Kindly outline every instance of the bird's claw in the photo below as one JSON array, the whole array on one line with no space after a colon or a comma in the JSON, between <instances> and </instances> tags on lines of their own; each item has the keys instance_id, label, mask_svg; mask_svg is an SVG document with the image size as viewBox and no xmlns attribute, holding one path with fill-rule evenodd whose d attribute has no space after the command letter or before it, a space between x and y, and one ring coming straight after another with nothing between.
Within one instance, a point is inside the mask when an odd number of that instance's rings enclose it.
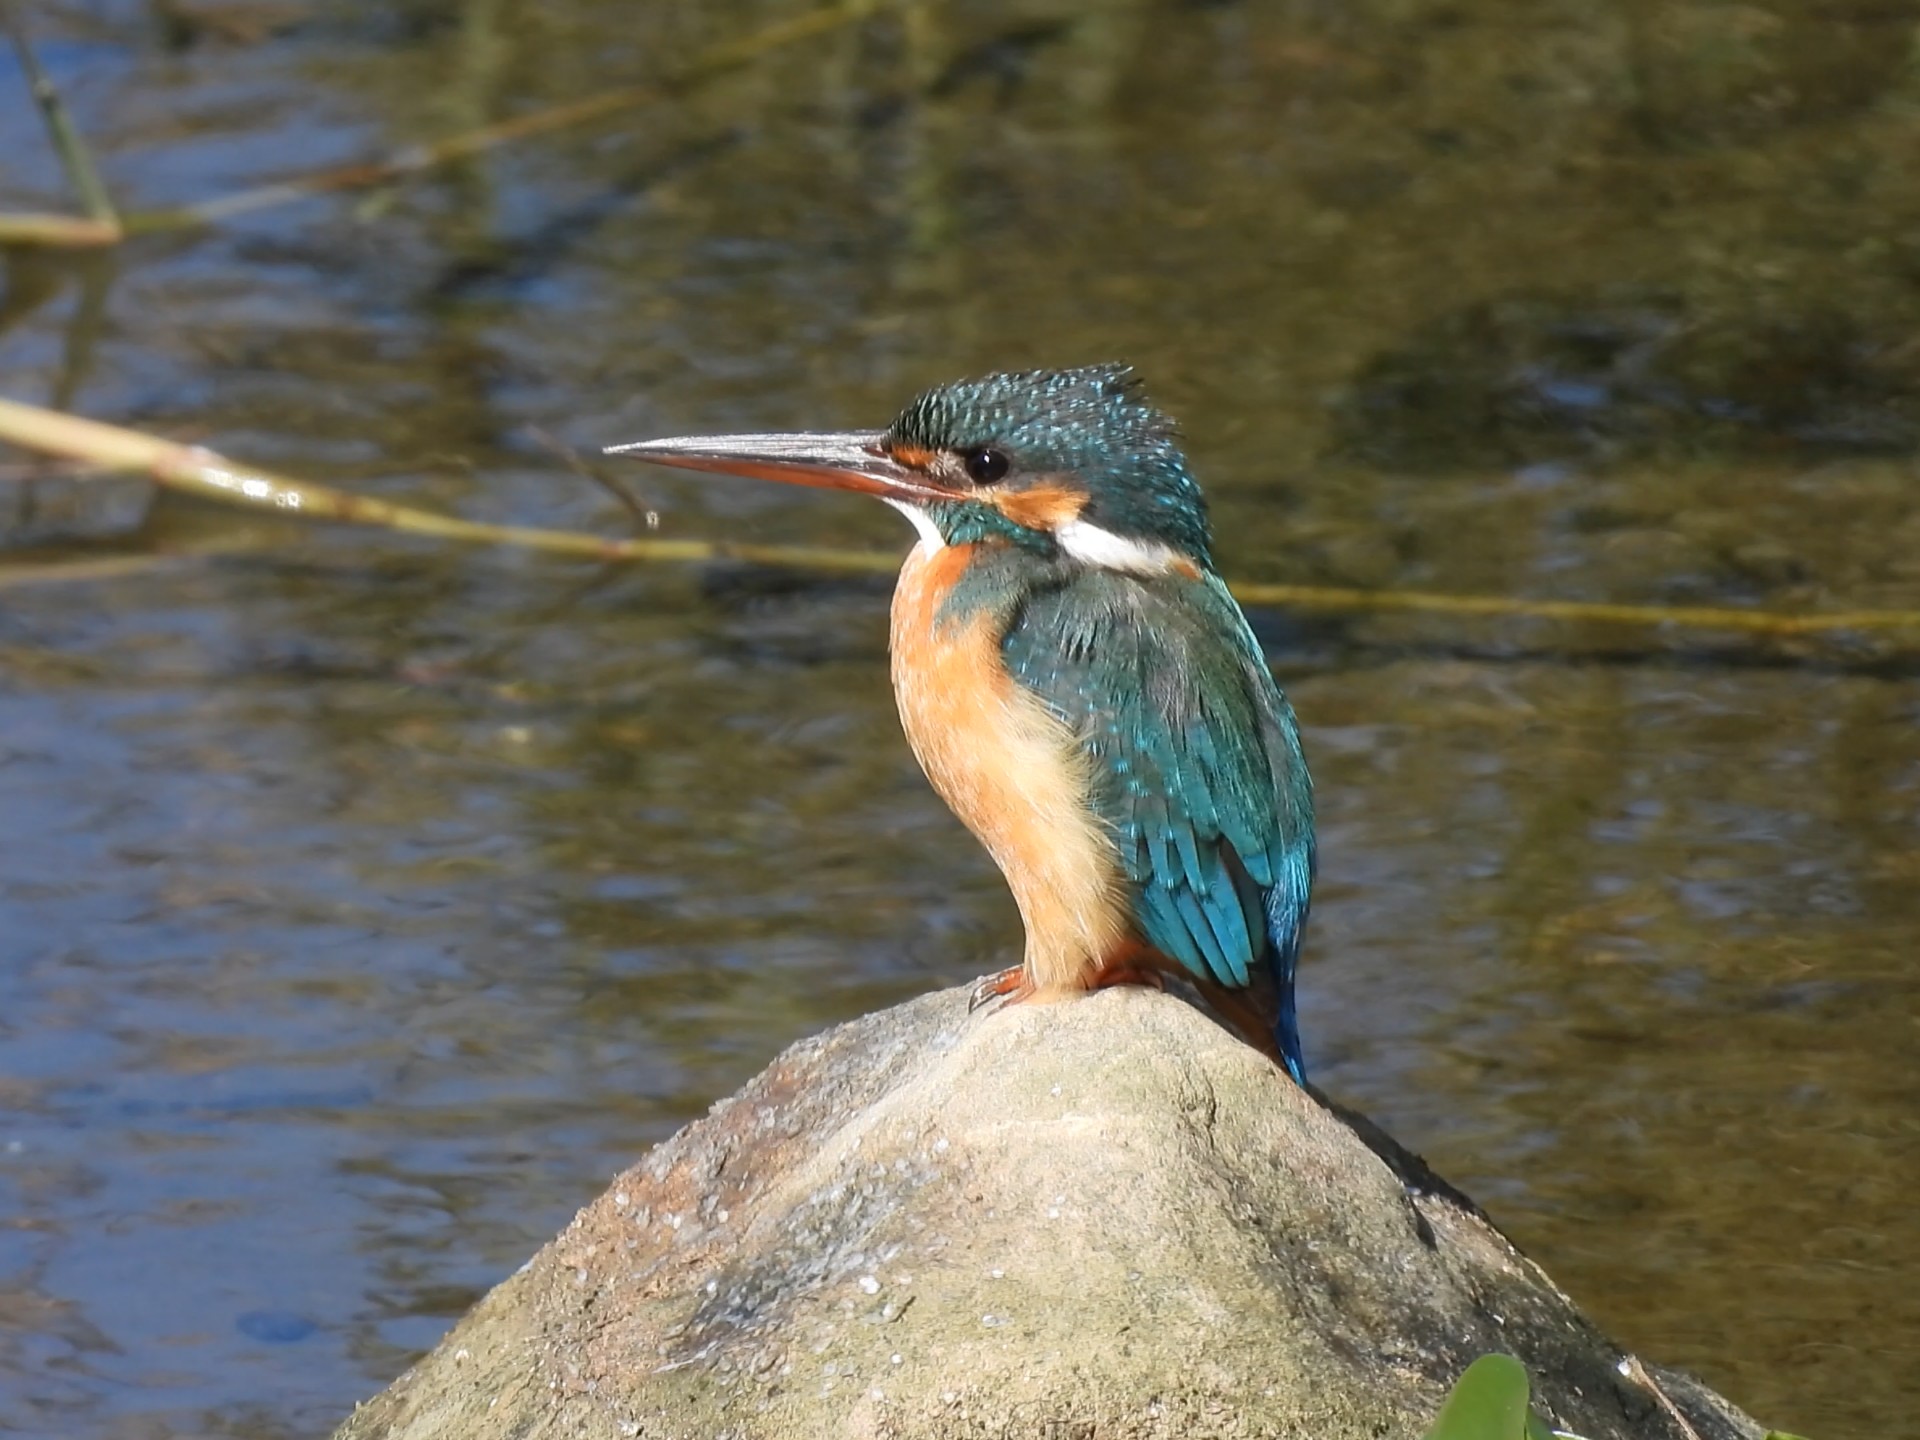
<instances>
[{"instance_id":1,"label":"bird's claw","mask_svg":"<svg viewBox=\"0 0 1920 1440\"><path fill-rule=\"evenodd\" d=\"M993 1001L1016 996L1024 987L1024 966L1015 966L981 978L971 992L968 1006L969 1014Z\"/></svg>"}]
</instances>

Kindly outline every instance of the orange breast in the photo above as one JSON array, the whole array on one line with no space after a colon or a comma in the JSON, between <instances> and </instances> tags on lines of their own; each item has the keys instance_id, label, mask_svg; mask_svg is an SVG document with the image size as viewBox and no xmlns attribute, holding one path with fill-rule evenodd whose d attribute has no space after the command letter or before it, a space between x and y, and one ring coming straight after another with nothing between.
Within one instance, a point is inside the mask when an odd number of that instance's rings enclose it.
<instances>
[{"instance_id":1,"label":"orange breast","mask_svg":"<svg viewBox=\"0 0 1920 1440\"><path fill-rule=\"evenodd\" d=\"M991 613L942 620L940 605L966 570L975 547L921 545L904 566L892 605L891 658L896 698L909 742L936 791L988 849L1007 880L1024 919L1028 976L1043 994L1085 989L1129 931L1117 852L1089 805L1091 776L1087 759L1065 724L1008 677L1001 662L999 622Z\"/></svg>"}]
</instances>

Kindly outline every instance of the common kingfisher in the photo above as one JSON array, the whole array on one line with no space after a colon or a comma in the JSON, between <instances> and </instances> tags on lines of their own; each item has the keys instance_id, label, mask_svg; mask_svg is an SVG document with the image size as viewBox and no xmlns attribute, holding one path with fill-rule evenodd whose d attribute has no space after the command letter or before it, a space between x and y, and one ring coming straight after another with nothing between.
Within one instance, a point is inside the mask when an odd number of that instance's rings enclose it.
<instances>
[{"instance_id":1,"label":"common kingfisher","mask_svg":"<svg viewBox=\"0 0 1920 1440\"><path fill-rule=\"evenodd\" d=\"M981 981L974 1000L1055 998L1118 984L1188 983L1235 1031L1305 1083L1295 1006L1295 973L1315 869L1312 789L1294 716L1215 565L1207 506L1168 418L1148 404L1127 365L997 374L926 390L881 432L693 436L610 447L659 464L853 491L882 498L912 521L919 538L901 572L891 606L891 678L908 742L935 790L992 855L1014 895L1025 926L1024 963Z\"/></svg>"}]
</instances>

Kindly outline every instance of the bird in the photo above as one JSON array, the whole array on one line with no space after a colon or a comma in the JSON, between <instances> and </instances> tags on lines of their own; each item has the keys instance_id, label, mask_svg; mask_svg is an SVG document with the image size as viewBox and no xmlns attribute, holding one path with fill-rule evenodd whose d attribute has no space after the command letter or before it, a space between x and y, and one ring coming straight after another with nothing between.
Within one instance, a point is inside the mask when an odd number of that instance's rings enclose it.
<instances>
[{"instance_id":1,"label":"bird","mask_svg":"<svg viewBox=\"0 0 1920 1440\"><path fill-rule=\"evenodd\" d=\"M1114 985L1187 986L1233 1031L1305 1085L1294 982L1316 869L1313 790L1294 713L1217 567L1206 502L1170 418L1152 405L1128 364L989 374L924 390L882 431L685 436L612 446L606 451L663 465L863 493L900 510L918 534L897 581L890 612L890 673L904 733L933 788L992 856L1014 896L1026 931L1022 963L981 980L972 1003L1056 1000Z\"/></svg>"}]
</instances>

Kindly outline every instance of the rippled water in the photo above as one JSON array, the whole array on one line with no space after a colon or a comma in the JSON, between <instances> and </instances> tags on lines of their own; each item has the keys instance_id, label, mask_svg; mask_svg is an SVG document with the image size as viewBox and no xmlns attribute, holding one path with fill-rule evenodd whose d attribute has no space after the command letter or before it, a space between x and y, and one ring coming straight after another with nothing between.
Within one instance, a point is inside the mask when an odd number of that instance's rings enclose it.
<instances>
[{"instance_id":1,"label":"rippled water","mask_svg":"<svg viewBox=\"0 0 1920 1440\"><path fill-rule=\"evenodd\" d=\"M1184 423L1237 577L1333 584L1787 608L1920 607L1918 7L1902 3L1528 5L1410 0L1291 6L1164 3L902 5L669 99L394 187L264 209L207 232L152 234L92 262L9 257L0 313L0 392L207 443L290 472L477 517L625 533L627 515L549 451L679 430L877 424L923 383L993 367L1130 357ZM0 477L0 1243L0 1431L68 1436L317 1435L390 1378L634 1156L810 1030L1005 962L1018 922L990 865L927 790L899 738L884 673L885 583L730 569L608 568L255 518L31 470L10 455ZM1682 632L1261 611L1254 620L1306 726L1326 838L1302 1007L1316 1078L1428 1154L1628 1344L1697 1372L1770 1422L1821 1436L1901 1433L1919 1401L1920 1178L1920 637L1781 643ZM116 3L32 16L52 69L129 209L170 207L668 72L682 55L799 13L794 4L514 6L145 8ZM850 500L684 476L634 474L664 533L905 548L898 518ZM0 73L0 205L57 207L60 183L17 75Z\"/></svg>"}]
</instances>

